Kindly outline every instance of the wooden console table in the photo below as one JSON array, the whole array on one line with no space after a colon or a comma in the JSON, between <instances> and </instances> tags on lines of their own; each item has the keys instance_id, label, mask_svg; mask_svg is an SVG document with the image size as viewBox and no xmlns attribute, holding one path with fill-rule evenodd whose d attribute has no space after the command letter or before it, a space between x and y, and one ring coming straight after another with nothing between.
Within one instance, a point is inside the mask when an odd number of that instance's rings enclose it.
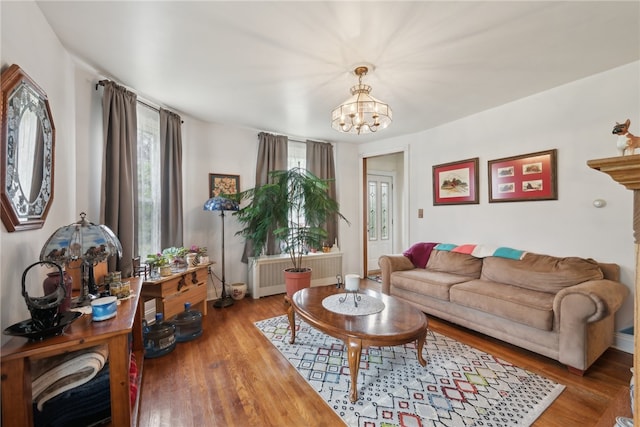
<instances>
[{"instance_id":1,"label":"wooden console table","mask_svg":"<svg viewBox=\"0 0 640 427\"><path fill-rule=\"evenodd\" d=\"M138 381L141 381L144 356L143 352L142 319L143 312L140 302L140 278L129 278L133 294L132 298L120 301L115 318L93 323L91 315L83 315L70 324L62 335L31 343L26 338L13 337L2 347L1 356L2 425L6 427L13 426L33 426L32 383L30 368L30 360L41 359L107 343L109 350L110 388L111 398L111 422L113 426L135 426L137 422L137 410L139 403L139 395L132 408L130 397L130 381L129 377L130 351L134 351L139 372ZM130 336L132 336L132 348L130 344ZM83 405L80 400L77 405Z\"/></svg>"},{"instance_id":2,"label":"wooden console table","mask_svg":"<svg viewBox=\"0 0 640 427\"><path fill-rule=\"evenodd\" d=\"M184 310L184 302L190 302L193 308L201 311L203 315L207 315L207 306L206 302L207 294L207 288L208 270L210 263L189 268L181 272L173 274L169 276L151 280L147 280L142 283L142 289L141 293L142 297L145 301L152 299L156 299L156 311L162 313L164 319L169 319Z\"/></svg>"}]
</instances>

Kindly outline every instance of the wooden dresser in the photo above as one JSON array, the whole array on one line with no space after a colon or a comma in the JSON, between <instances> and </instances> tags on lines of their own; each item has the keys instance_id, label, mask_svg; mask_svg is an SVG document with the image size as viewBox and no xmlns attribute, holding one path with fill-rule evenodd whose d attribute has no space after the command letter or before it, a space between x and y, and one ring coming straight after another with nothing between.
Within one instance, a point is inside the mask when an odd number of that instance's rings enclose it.
<instances>
[{"instance_id":1,"label":"wooden dresser","mask_svg":"<svg viewBox=\"0 0 640 427\"><path fill-rule=\"evenodd\" d=\"M185 302L190 302L193 308L201 311L203 315L207 315L207 303L206 305L207 291L208 270L210 263L189 268L181 272L176 273L169 276L151 280L152 279L145 280L142 284L142 298L146 301L152 299L156 299L156 311L163 314L163 318L168 320L175 315L183 311Z\"/></svg>"},{"instance_id":2,"label":"wooden dresser","mask_svg":"<svg viewBox=\"0 0 640 427\"><path fill-rule=\"evenodd\" d=\"M91 315L84 314L69 325L62 335L48 338L38 342L30 342L25 338L15 336L2 346L1 357L2 425L6 427L13 426L33 426L31 360L45 358L106 343L109 349L111 416L113 426L129 426L137 424L138 396L133 406L130 401L130 384L129 369L131 351L135 354L139 373L137 382L141 381L143 361L142 312L140 302L140 278L129 278L133 295L130 299L121 300L114 318L99 322L93 322ZM140 382L136 388L140 391Z\"/></svg>"}]
</instances>

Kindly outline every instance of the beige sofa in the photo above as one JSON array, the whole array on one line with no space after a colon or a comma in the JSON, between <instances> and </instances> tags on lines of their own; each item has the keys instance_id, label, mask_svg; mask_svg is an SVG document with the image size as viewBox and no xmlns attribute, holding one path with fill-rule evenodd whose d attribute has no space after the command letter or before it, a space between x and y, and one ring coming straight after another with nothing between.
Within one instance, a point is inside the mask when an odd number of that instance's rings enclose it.
<instances>
[{"instance_id":1,"label":"beige sofa","mask_svg":"<svg viewBox=\"0 0 640 427\"><path fill-rule=\"evenodd\" d=\"M424 268L417 268L405 255L386 255L379 258L382 277L382 292L409 302L428 314L463 326L554 359L568 366L570 371L580 375L614 342L614 316L628 294L628 289L619 282L619 267L615 264L599 263L593 260L573 257L563 258L526 252L521 260L490 256L481 258L468 254L433 249Z\"/></svg>"}]
</instances>

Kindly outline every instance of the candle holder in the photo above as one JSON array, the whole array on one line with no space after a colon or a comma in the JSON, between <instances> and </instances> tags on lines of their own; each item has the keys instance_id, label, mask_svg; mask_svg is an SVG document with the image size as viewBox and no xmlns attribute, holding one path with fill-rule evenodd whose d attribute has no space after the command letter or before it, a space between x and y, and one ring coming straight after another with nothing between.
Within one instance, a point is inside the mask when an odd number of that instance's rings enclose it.
<instances>
[{"instance_id":1,"label":"candle holder","mask_svg":"<svg viewBox=\"0 0 640 427\"><path fill-rule=\"evenodd\" d=\"M358 295L359 289L360 279L359 275L355 274L347 274L345 277L345 296L339 298L339 302L343 303L348 297L352 293L355 307L358 307L358 303L361 299L361 295Z\"/></svg>"},{"instance_id":2,"label":"candle holder","mask_svg":"<svg viewBox=\"0 0 640 427\"><path fill-rule=\"evenodd\" d=\"M353 295L354 306L358 308L358 303L361 299L361 297L358 290L350 290L346 289L345 292L344 296L338 298L340 303L344 303L350 295Z\"/></svg>"}]
</instances>

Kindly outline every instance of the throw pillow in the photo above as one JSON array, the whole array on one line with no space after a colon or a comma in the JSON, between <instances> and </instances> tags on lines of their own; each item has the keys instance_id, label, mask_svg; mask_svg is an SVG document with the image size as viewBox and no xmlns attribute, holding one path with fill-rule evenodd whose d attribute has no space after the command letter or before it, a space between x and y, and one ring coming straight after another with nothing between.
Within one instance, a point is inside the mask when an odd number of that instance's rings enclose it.
<instances>
[{"instance_id":1,"label":"throw pillow","mask_svg":"<svg viewBox=\"0 0 640 427\"><path fill-rule=\"evenodd\" d=\"M438 243L423 242L419 242L421 243L416 243L403 253L413 264L417 268L425 268L430 256L431 252Z\"/></svg>"}]
</instances>

